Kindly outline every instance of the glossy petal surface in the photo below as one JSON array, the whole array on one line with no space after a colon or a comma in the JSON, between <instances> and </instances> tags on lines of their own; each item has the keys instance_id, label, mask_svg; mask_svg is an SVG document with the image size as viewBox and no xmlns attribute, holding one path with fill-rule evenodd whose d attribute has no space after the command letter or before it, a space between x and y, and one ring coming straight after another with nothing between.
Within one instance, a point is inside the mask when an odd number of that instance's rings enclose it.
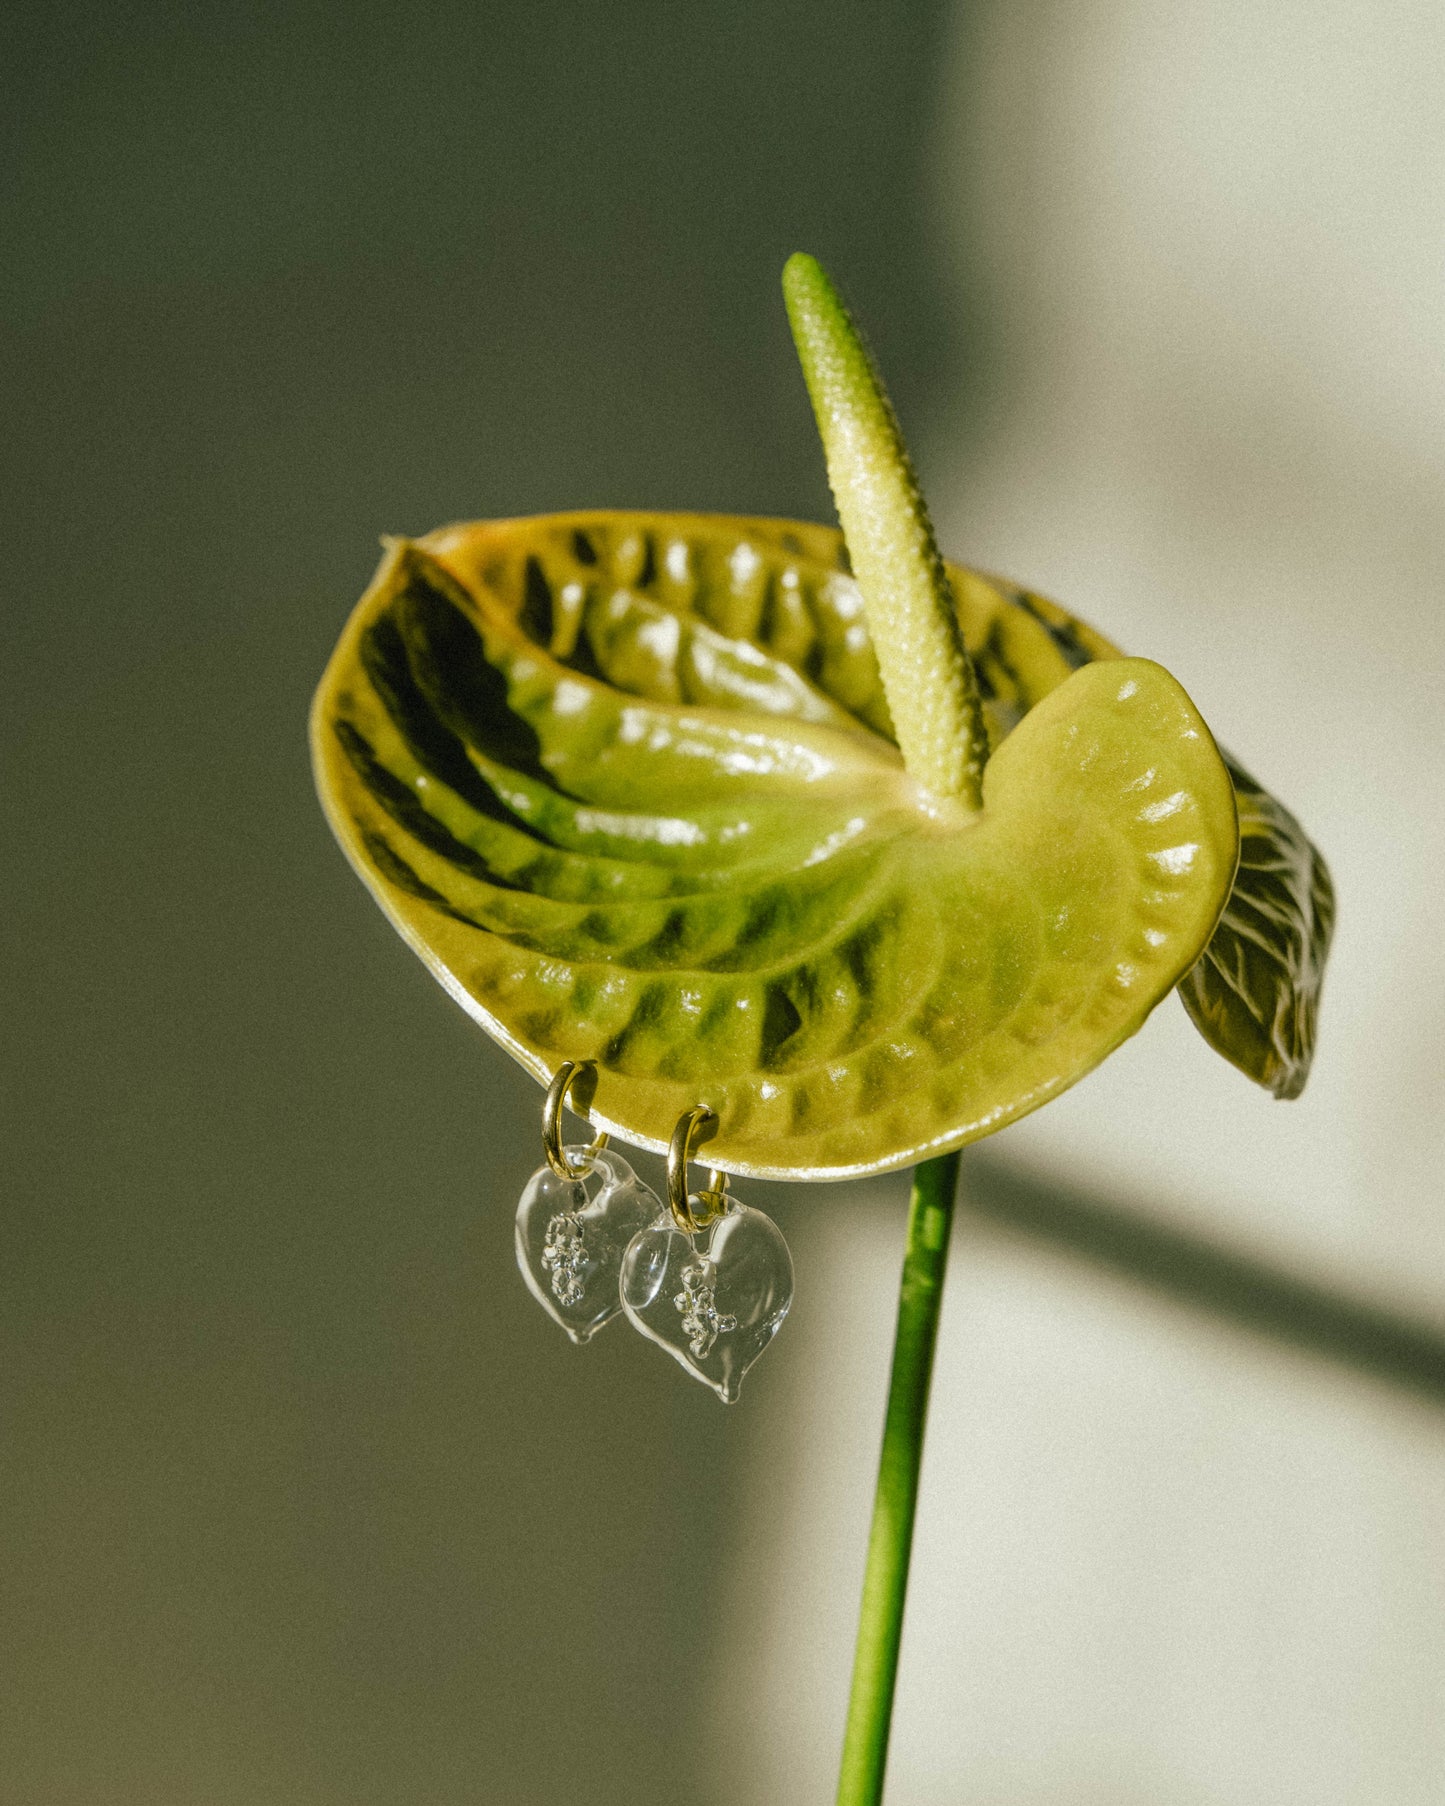
<instances>
[{"instance_id":1,"label":"glossy petal surface","mask_svg":"<svg viewBox=\"0 0 1445 1806\"><path fill-rule=\"evenodd\" d=\"M1180 998L1203 1038L1242 1072L1281 1099L1297 1098L1305 1087L1315 1051L1320 996L1335 918L1334 890L1328 866L1295 816L1227 753L1224 758L1235 788L1240 835L1240 860L1229 901L1205 953L1179 984ZM1001 589L1013 604L1045 626L1066 669L1122 654L1110 642L1049 600L992 579L982 580L952 567L958 590L970 583ZM1031 700L1059 682L1037 659L1027 668L1021 688Z\"/></svg>"},{"instance_id":2,"label":"glossy petal surface","mask_svg":"<svg viewBox=\"0 0 1445 1806\"><path fill-rule=\"evenodd\" d=\"M319 692L312 728L320 789L339 840L394 922L460 1003L541 1079L565 1059L595 1059L601 1069L592 1119L645 1146L662 1147L682 1110L705 1103L721 1117L708 1160L739 1173L828 1178L894 1167L991 1132L1071 1084L1131 1032L1204 950L1229 890L1238 857L1233 788L1206 728L1174 679L1147 661L1073 662L1113 651L1082 627L985 579L958 572L960 606L997 746L985 772L984 814L964 821L926 795L901 769L852 579L837 568L837 534L786 522L597 514L464 526L393 548L348 626Z\"/></svg>"}]
</instances>

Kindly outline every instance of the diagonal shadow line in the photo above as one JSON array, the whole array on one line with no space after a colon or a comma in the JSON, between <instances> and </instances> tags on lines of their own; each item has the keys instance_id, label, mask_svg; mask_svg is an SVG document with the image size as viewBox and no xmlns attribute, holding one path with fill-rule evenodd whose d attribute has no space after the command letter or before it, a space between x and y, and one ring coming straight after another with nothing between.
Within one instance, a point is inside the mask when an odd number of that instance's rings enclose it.
<instances>
[{"instance_id":1,"label":"diagonal shadow line","mask_svg":"<svg viewBox=\"0 0 1445 1806\"><path fill-rule=\"evenodd\" d=\"M1431 1326L1306 1279L1188 1231L1155 1222L1081 1192L1031 1178L1001 1164L983 1160L966 1164L959 1204L975 1216L1006 1225L1094 1262L1175 1300L1282 1343L1325 1358L1445 1406L1445 1334Z\"/></svg>"}]
</instances>

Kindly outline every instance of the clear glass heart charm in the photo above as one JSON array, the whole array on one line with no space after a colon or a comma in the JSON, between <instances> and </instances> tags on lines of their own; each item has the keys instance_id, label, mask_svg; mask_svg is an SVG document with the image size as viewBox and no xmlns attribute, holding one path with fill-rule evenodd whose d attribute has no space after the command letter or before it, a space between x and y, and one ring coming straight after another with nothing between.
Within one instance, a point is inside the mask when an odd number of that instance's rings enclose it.
<instances>
[{"instance_id":1,"label":"clear glass heart charm","mask_svg":"<svg viewBox=\"0 0 1445 1806\"><path fill-rule=\"evenodd\" d=\"M624 1256L621 1279L622 1302L631 1323L668 1352L689 1372L730 1403L738 1398L743 1377L776 1335L790 1307L794 1288L793 1265L787 1242L766 1214L736 1202L711 1227L694 1238L682 1233L667 1218L637 1233Z\"/></svg>"},{"instance_id":2,"label":"clear glass heart charm","mask_svg":"<svg viewBox=\"0 0 1445 1806\"><path fill-rule=\"evenodd\" d=\"M518 1266L532 1295L577 1344L583 1344L621 1310L619 1288L621 1265L629 1243L664 1214L660 1199L621 1156L608 1150L573 1147L564 1150L567 1163L577 1174L566 1180L545 1165L532 1176L518 1204L515 1237Z\"/></svg>"}]
</instances>

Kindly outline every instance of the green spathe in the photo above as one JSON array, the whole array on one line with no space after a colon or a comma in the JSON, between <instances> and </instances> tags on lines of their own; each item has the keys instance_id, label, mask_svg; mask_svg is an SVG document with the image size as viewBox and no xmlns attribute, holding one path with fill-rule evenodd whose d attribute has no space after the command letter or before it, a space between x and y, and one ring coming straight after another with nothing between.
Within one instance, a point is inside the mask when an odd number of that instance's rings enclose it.
<instances>
[{"instance_id":1,"label":"green spathe","mask_svg":"<svg viewBox=\"0 0 1445 1806\"><path fill-rule=\"evenodd\" d=\"M992 1132L1073 1083L1137 1028L1204 950L1231 887L1237 850L1233 787L1207 729L1176 681L1147 661L1107 660L1069 675L1048 628L985 581L959 573L965 638L982 629L980 671L1013 672L1013 694L993 698L981 813L911 778L890 739L855 584L820 554L837 536L791 523L601 514L471 526L393 548L342 638L317 698L313 737L320 790L341 843L396 925L462 1005L541 1079L566 1058L599 1062L593 1122L658 1149L683 1111L702 1102L721 1118L708 1158L736 1173L823 1179L898 1167ZM1051 689L1029 677L1054 657Z\"/></svg>"}]
</instances>

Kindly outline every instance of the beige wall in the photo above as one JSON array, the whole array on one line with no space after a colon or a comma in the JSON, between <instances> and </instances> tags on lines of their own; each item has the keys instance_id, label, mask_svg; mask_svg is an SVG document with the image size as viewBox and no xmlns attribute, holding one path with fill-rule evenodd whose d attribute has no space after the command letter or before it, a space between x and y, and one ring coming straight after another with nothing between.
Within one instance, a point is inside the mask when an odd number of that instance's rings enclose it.
<instances>
[{"instance_id":1,"label":"beige wall","mask_svg":"<svg viewBox=\"0 0 1445 1806\"><path fill-rule=\"evenodd\" d=\"M1168 7L1092 2L967 8L944 61L932 138L932 216L958 308L984 340L947 373L922 462L948 551L1040 586L1182 679L1224 742L1291 802L1330 857L1341 904L1318 1066L1303 1101L1279 1106L1209 1054L1173 1002L1095 1076L990 1146L998 1156L1445 1322L1445 707L1445 508L1445 108L1445 14L1430 6L1195 3ZM1445 1423L1439 1410L1154 1300L996 1230L965 1224L949 1285L889 1796L907 1802L1198 1802L1203 1806L1428 1806L1445 1787ZM737 1607L736 1626L767 1692L756 1743L728 1743L737 1799L825 1798L836 1749L882 1389L900 1221L858 1209L814 1221L798 1360L754 1456L758 1544L734 1580L740 1602L772 1588L768 1613Z\"/></svg>"},{"instance_id":2,"label":"beige wall","mask_svg":"<svg viewBox=\"0 0 1445 1806\"><path fill-rule=\"evenodd\" d=\"M1445 1152L1445 1065L1439 1029L1445 998L1445 813L1439 802L1445 755L1442 483L1445 479L1445 117L1436 99L1445 28L1439 9L1356 5L1253 7L1000 7L946 83L937 129L936 219L943 239L981 275L1000 369L998 413L986 434L970 424L935 447L937 505L949 543L1057 592L1133 650L1158 657L1186 682L1222 740L1288 798L1329 854L1341 903L1320 1062L1304 1101L1282 1110L1201 1054L1173 1008L1121 1059L1014 1138L1020 1156L1080 1159L1104 1181L1194 1198L1239 1226L1415 1296L1442 1251L1437 1177Z\"/></svg>"}]
</instances>

